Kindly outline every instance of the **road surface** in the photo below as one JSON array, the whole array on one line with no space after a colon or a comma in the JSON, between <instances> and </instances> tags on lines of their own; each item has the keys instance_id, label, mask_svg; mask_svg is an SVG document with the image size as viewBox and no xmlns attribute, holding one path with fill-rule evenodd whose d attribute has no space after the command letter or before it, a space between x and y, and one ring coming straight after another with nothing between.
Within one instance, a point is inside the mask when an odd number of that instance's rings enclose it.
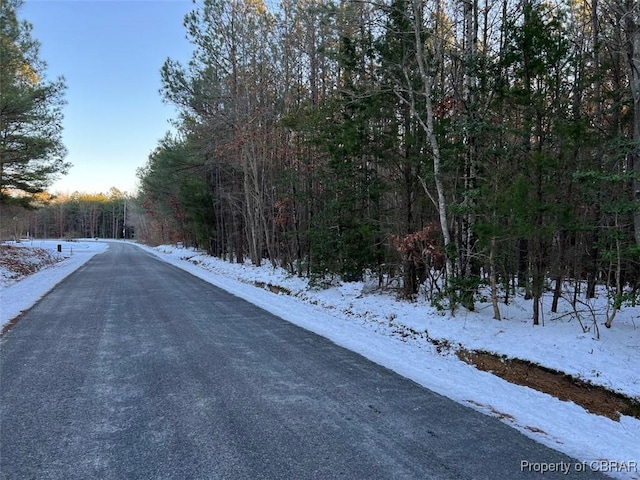
<instances>
[{"instance_id":1,"label":"road surface","mask_svg":"<svg viewBox=\"0 0 640 480\"><path fill-rule=\"evenodd\" d=\"M579 473L573 468L576 461L529 439L498 421L444 398L321 337L286 322L130 245L114 243L54 289L0 339L0 479L65 479L430 479L603 478L590 471ZM542 467L560 469L568 465L570 472L535 472Z\"/></svg>"}]
</instances>

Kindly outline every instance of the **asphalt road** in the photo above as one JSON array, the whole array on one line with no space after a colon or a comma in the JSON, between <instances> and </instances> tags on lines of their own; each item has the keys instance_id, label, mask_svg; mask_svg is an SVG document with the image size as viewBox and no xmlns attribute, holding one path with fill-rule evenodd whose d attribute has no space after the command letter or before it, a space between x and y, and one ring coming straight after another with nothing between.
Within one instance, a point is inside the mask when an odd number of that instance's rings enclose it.
<instances>
[{"instance_id":1,"label":"asphalt road","mask_svg":"<svg viewBox=\"0 0 640 480\"><path fill-rule=\"evenodd\" d=\"M111 244L108 252L98 255L47 295L0 340L0 479L335 479L431 479L602 478L591 471L576 473L574 460L534 442L495 419L455 403L314 334L297 327L161 261L131 245ZM561 472L542 474L533 471L546 465L549 469L570 465L569 476ZM522 469L523 461L534 466Z\"/></svg>"}]
</instances>

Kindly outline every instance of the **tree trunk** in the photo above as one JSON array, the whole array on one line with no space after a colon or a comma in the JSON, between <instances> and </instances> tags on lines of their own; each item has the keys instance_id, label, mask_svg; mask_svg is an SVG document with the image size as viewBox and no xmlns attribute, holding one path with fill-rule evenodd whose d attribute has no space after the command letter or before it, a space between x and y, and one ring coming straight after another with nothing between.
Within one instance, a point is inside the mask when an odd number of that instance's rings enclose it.
<instances>
[{"instance_id":1,"label":"tree trunk","mask_svg":"<svg viewBox=\"0 0 640 480\"><path fill-rule=\"evenodd\" d=\"M466 147L465 164L464 194L465 198L463 202L466 209L462 225L462 234L463 250L461 272L465 277L470 277L472 273L473 251L473 228L475 221L475 201L472 192L476 185L477 142L475 133L472 133L476 119L476 99L475 94L477 79L474 72L477 46L477 32L478 28L477 15L477 0L464 0L464 72L463 91L465 107L466 124L464 130L464 143Z\"/></svg>"},{"instance_id":2,"label":"tree trunk","mask_svg":"<svg viewBox=\"0 0 640 480\"><path fill-rule=\"evenodd\" d=\"M489 263L489 269L491 296L491 300L493 308L494 316L493 318L497 320L501 320L501 316L498 304L497 285L497 278L495 262L496 238L492 237L490 242Z\"/></svg>"},{"instance_id":3,"label":"tree trunk","mask_svg":"<svg viewBox=\"0 0 640 480\"><path fill-rule=\"evenodd\" d=\"M616 245L617 255L615 272L616 292L613 301L613 305L611 305L611 309L607 311L607 318L605 324L604 324L606 328L611 328L613 322L621 306L622 284L621 248L620 240L616 240Z\"/></svg>"},{"instance_id":4,"label":"tree trunk","mask_svg":"<svg viewBox=\"0 0 640 480\"><path fill-rule=\"evenodd\" d=\"M552 302L551 310L553 313L557 313L559 300L562 292L562 287L563 277L560 273L555 279L555 283L554 294Z\"/></svg>"},{"instance_id":5,"label":"tree trunk","mask_svg":"<svg viewBox=\"0 0 640 480\"><path fill-rule=\"evenodd\" d=\"M634 194L634 198L637 205L634 217L634 231L636 243L640 246L640 147L637 146L640 144L640 25L636 22L632 23L634 16L629 13L627 23L630 24L629 29L633 28L629 41L630 47L630 84L633 101L633 139L635 147L631 154L631 158L635 175L633 183ZM639 8L636 3L635 8Z\"/></svg>"},{"instance_id":6,"label":"tree trunk","mask_svg":"<svg viewBox=\"0 0 640 480\"><path fill-rule=\"evenodd\" d=\"M421 0L413 0L413 23L416 47L416 57L423 89L422 93L425 100L426 120L415 112L415 102L412 102L412 112L416 117L427 135L433 158L433 171L436 187L439 222L443 238L446 256L446 270L447 278L451 279L453 275L452 261L448 252L451 241L447 210L447 202L441 172L441 156L439 144L434 127L434 116L432 98L432 89L434 78L427 70L426 59L422 37L423 8Z\"/></svg>"}]
</instances>

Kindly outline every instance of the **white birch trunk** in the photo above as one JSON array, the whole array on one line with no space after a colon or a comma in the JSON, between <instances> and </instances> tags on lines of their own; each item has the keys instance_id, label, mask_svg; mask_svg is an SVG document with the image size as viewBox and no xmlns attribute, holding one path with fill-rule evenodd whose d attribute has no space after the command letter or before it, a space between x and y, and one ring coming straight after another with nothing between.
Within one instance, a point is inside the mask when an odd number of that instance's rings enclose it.
<instances>
[{"instance_id":1,"label":"white birch trunk","mask_svg":"<svg viewBox=\"0 0 640 480\"><path fill-rule=\"evenodd\" d=\"M433 157L433 170L436 189L439 218L445 248L446 252L451 242L447 212L447 201L440 171L441 157L439 145L434 128L434 118L432 98L432 89L434 78L427 70L426 57L422 40L422 32L423 10L421 0L413 0L413 24L415 37L417 61L422 84L425 101L426 119L422 118L415 109L415 102L412 102L412 113L418 120L428 137ZM447 254L446 259L446 271L448 280L453 276L453 268L451 260Z\"/></svg>"}]
</instances>

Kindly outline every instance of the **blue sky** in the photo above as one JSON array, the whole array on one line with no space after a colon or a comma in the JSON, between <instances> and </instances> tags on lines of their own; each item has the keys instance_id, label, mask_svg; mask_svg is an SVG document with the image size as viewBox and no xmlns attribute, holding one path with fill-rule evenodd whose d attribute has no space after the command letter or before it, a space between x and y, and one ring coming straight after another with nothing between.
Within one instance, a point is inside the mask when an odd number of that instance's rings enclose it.
<instances>
[{"instance_id":1,"label":"blue sky","mask_svg":"<svg viewBox=\"0 0 640 480\"><path fill-rule=\"evenodd\" d=\"M67 84L63 139L68 151L67 160L74 165L69 173L57 180L50 190L61 193L86 192L90 193L107 192L112 186L133 194L137 184L136 169L146 163L147 157L170 127L169 119L177 117L174 108L163 103L160 93L160 68L167 57L185 62L190 58L191 46L185 37L183 18L195 5L189 0L27 0L17 15L33 25L33 35L41 44L40 58L48 64L47 77L51 79L64 76Z\"/></svg>"}]
</instances>

